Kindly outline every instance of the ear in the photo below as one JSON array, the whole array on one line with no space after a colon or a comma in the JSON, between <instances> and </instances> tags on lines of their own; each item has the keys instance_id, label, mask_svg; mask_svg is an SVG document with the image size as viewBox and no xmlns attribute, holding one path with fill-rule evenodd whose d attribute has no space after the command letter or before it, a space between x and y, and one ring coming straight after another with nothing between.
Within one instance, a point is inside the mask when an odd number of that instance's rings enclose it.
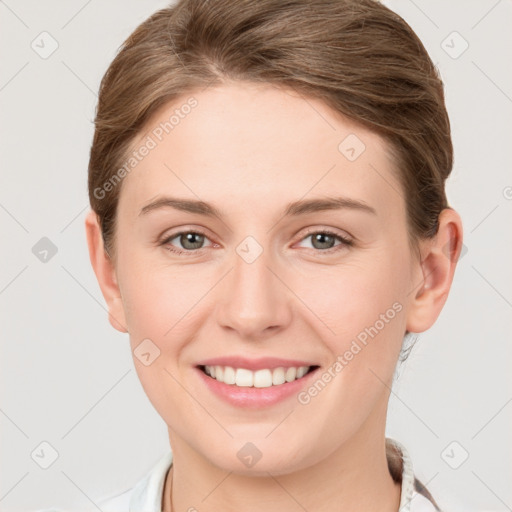
<instances>
[{"instance_id":1,"label":"ear","mask_svg":"<svg viewBox=\"0 0 512 512\"><path fill-rule=\"evenodd\" d=\"M434 239L420 241L421 261L417 262L418 267L414 273L414 288L410 294L414 296L410 302L407 317L407 330L416 333L422 332L430 328L436 321L447 299L457 263L461 254L463 233L462 222L456 211L451 208L446 208L440 213L438 231Z\"/></svg>"},{"instance_id":2,"label":"ear","mask_svg":"<svg viewBox=\"0 0 512 512\"><path fill-rule=\"evenodd\" d=\"M120 332L127 333L125 314L122 300L113 263L105 250L97 215L93 210L90 210L85 221L85 227L90 260L104 298L107 304L109 315L109 320L112 326Z\"/></svg>"}]
</instances>

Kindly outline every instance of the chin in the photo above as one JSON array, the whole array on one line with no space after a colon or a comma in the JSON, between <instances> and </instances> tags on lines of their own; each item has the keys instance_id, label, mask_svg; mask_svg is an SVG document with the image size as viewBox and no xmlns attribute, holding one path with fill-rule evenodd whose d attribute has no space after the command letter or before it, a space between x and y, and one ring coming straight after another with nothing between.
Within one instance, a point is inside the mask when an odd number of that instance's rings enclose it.
<instances>
[{"instance_id":1,"label":"chin","mask_svg":"<svg viewBox=\"0 0 512 512\"><path fill-rule=\"evenodd\" d=\"M308 467L316 462L309 457L305 456L302 442L296 447L289 446L289 451L284 452L282 443L273 443L263 439L259 443L258 439L253 442L247 441L232 440L228 443L223 443L219 451L211 452L211 445L209 451L203 451L203 456L209 460L213 465L224 471L247 476L257 477L261 476L268 477L269 473L275 476L289 474Z\"/></svg>"}]
</instances>

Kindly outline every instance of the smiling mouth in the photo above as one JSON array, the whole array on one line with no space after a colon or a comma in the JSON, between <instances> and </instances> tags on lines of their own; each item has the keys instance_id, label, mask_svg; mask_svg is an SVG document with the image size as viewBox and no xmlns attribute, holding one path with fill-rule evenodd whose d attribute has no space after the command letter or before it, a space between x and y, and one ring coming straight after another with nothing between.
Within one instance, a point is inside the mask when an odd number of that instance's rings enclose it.
<instances>
[{"instance_id":1,"label":"smiling mouth","mask_svg":"<svg viewBox=\"0 0 512 512\"><path fill-rule=\"evenodd\" d=\"M319 368L319 366L283 367L253 371L243 368L235 368L228 366L215 366L201 365L197 367L211 378L225 384L240 387L246 387L265 388L282 385L300 379Z\"/></svg>"}]
</instances>

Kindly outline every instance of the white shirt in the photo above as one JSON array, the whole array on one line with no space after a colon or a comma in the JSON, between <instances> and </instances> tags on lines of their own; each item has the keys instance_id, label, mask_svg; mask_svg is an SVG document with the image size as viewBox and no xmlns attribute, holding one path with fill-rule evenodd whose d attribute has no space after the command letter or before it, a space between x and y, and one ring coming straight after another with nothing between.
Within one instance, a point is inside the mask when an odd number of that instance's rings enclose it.
<instances>
[{"instance_id":1,"label":"white shirt","mask_svg":"<svg viewBox=\"0 0 512 512\"><path fill-rule=\"evenodd\" d=\"M162 496L166 477L173 460L172 452L168 451L135 486L124 492L98 500L97 504L103 512L162 512ZM390 438L385 440L397 449L396 453L401 459L401 495L399 512L438 512L439 510L433 502L420 492L421 485L414 477L412 465L409 455L404 446ZM38 512L63 512L56 509L46 509ZM396 464L388 459L388 464Z\"/></svg>"}]
</instances>

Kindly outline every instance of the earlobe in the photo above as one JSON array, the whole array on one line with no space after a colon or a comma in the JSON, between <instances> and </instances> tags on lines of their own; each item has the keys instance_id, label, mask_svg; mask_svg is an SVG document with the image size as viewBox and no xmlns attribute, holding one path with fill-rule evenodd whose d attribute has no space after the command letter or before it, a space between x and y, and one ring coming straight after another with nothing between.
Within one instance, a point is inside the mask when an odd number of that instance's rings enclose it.
<instances>
[{"instance_id":1,"label":"earlobe","mask_svg":"<svg viewBox=\"0 0 512 512\"><path fill-rule=\"evenodd\" d=\"M109 321L112 326L117 330L124 333L128 333L125 320L124 309L121 297L115 297L112 301L112 303L109 307Z\"/></svg>"},{"instance_id":2,"label":"earlobe","mask_svg":"<svg viewBox=\"0 0 512 512\"><path fill-rule=\"evenodd\" d=\"M442 211L439 217L439 225L436 237L430 240L421 241L421 262L418 262L418 272L414 275L420 275L420 284L415 280L415 288L411 293L414 297L410 303L407 319L407 330L417 333L425 331L431 327L438 317L448 297L455 270L462 248L462 223L459 215L451 207Z\"/></svg>"},{"instance_id":3,"label":"earlobe","mask_svg":"<svg viewBox=\"0 0 512 512\"><path fill-rule=\"evenodd\" d=\"M91 210L88 214L85 221L85 227L90 260L104 298L107 304L108 310L109 321L114 328L120 332L127 333L126 321L123 304L114 266L111 260L107 254L104 247L101 231L96 213Z\"/></svg>"}]
</instances>

